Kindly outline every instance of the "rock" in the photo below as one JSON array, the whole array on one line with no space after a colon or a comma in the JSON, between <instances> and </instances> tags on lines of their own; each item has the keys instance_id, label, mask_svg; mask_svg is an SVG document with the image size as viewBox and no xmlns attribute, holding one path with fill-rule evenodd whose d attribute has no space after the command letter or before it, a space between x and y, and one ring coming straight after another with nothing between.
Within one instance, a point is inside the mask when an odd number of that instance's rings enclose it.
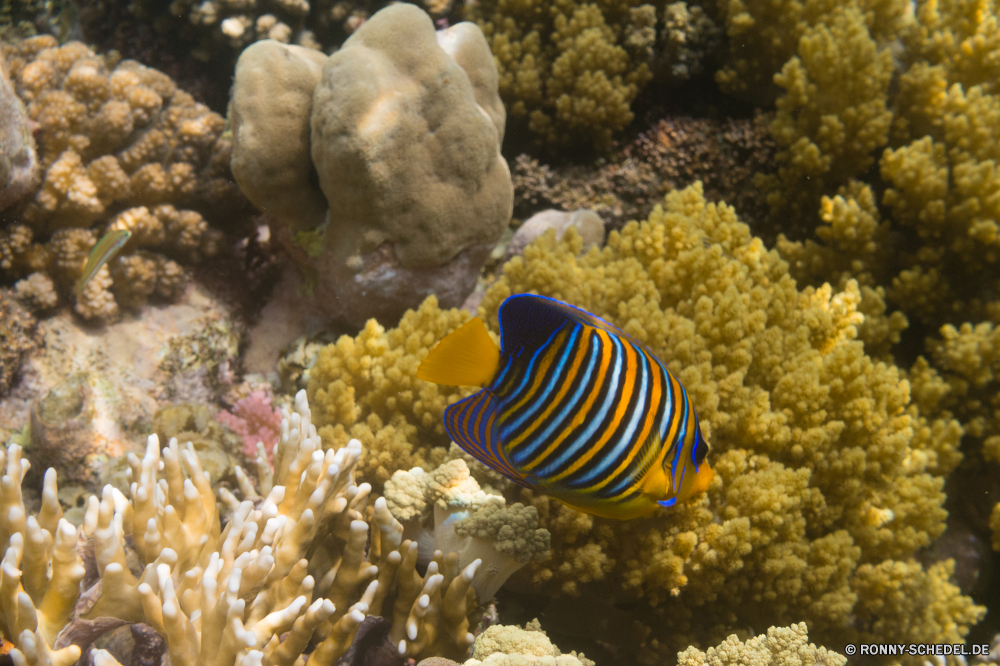
<instances>
[{"instance_id":1,"label":"rock","mask_svg":"<svg viewBox=\"0 0 1000 666\"><path fill-rule=\"evenodd\" d=\"M605 231L603 219L593 211L583 209L570 212L547 210L536 213L519 227L509 244L502 260L503 264L515 256L521 255L527 245L550 229L555 229L557 239L561 239L569 227L575 227L582 238L584 251L592 246L602 246L605 238Z\"/></svg>"}]
</instances>

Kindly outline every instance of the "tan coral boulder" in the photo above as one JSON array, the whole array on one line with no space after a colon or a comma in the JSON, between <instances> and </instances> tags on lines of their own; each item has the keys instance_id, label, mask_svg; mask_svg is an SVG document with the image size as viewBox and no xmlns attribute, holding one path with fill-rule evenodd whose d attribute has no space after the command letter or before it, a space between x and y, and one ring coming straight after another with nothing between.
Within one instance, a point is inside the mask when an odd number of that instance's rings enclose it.
<instances>
[{"instance_id":1,"label":"tan coral boulder","mask_svg":"<svg viewBox=\"0 0 1000 666\"><path fill-rule=\"evenodd\" d=\"M480 28L466 22L437 33L428 14L413 5L400 3L377 12L326 60L310 101L304 98L314 66L300 61L303 55L286 47L255 45L241 56L234 85L232 109L235 133L233 169L243 190L274 219L276 235L315 279L316 304L327 315L361 325L372 316L391 326L403 312L433 293L445 307L458 306L473 289L480 269L511 218L513 193L509 169L500 152L505 120L495 63ZM294 208L311 208L317 181L328 206L326 225L317 225L312 214L298 214ZM304 114L310 111L311 162L301 158ZM268 75L260 60L289 73L289 77ZM296 235L307 229L317 234Z\"/></svg>"},{"instance_id":2,"label":"tan coral boulder","mask_svg":"<svg viewBox=\"0 0 1000 666\"><path fill-rule=\"evenodd\" d=\"M230 165L235 179L244 193L258 208L293 228L307 229L322 224L328 205L317 185L310 156L311 142L310 118L313 93L327 57L322 52L269 39L256 42L242 52L236 67L236 82L229 108L234 148Z\"/></svg>"},{"instance_id":3,"label":"tan coral boulder","mask_svg":"<svg viewBox=\"0 0 1000 666\"><path fill-rule=\"evenodd\" d=\"M38 185L38 168L35 145L29 126L29 121L23 104L16 94L9 80L3 56L0 52L0 210L5 209L29 193Z\"/></svg>"}]
</instances>

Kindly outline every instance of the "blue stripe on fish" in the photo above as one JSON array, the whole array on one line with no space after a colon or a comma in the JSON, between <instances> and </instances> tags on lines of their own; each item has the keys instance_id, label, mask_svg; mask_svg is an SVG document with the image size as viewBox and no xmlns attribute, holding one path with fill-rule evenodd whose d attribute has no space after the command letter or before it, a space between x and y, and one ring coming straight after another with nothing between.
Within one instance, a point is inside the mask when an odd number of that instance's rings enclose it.
<instances>
[{"instance_id":1,"label":"blue stripe on fish","mask_svg":"<svg viewBox=\"0 0 1000 666\"><path fill-rule=\"evenodd\" d=\"M449 356L436 356L434 348L422 364L417 376L434 381L493 376L479 392L446 408L444 423L451 438L474 457L523 486L535 488L581 510L608 517L631 518L682 501L706 488L713 472L704 461L707 449L686 390L658 359L639 342L607 322L573 306L546 297L524 294L509 297L499 309L500 344L499 357L482 324L473 322L448 337L462 342L442 347L460 351L467 342L495 359L485 372L470 365L447 368Z\"/></svg>"}]
</instances>

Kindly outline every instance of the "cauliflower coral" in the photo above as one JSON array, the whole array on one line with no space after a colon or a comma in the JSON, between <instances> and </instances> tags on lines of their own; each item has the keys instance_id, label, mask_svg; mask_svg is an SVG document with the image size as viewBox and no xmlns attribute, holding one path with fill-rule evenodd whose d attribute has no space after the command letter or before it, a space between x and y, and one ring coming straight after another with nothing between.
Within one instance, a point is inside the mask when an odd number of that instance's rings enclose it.
<instances>
[{"instance_id":1,"label":"cauliflower coral","mask_svg":"<svg viewBox=\"0 0 1000 666\"><path fill-rule=\"evenodd\" d=\"M860 285L849 281L841 287L798 288L778 253L766 250L728 206L708 204L698 184L670 194L648 219L611 234L604 249L582 253L581 239L571 232L559 243L551 235L540 238L504 267L503 275L486 293L479 313L495 330L498 305L511 293L534 292L565 300L607 318L652 349L685 386L698 411L717 477L703 497L646 519L618 523L587 516L531 492L506 489L508 499L538 508L539 526L551 532L551 556L526 568L540 589L556 594L579 594L601 581L605 602L640 602L635 621L649 630L637 653L653 661L695 642L717 641L745 622L781 624L805 618L819 639L959 641L985 612L948 581L946 562L925 568L911 558L944 530L943 480L959 461L960 424L949 418L928 419L934 387L925 382L915 387L897 367L868 357L857 333L865 324ZM423 390L410 374L434 341L468 316L457 311L441 312L429 300L398 329L380 334L378 351L343 358L347 340L326 351L341 369L354 358L356 365L335 375L313 370L310 387L314 393L334 385L339 399L323 407L331 412L355 404L381 404L394 386L412 393ZM426 455L444 446L444 438L423 432L409 456ZM421 418L438 423L446 403L438 393L435 403L422 403ZM384 416L414 425L412 398ZM436 335L420 336L416 322L434 323ZM394 369L380 376L377 392L369 379L377 367ZM901 589L892 605L885 605L884 589ZM366 330L350 347L372 338Z\"/></svg>"},{"instance_id":2,"label":"cauliflower coral","mask_svg":"<svg viewBox=\"0 0 1000 666\"><path fill-rule=\"evenodd\" d=\"M506 507L503 496L484 492L463 459L454 459L427 473L420 468L396 472L385 485L384 493L389 510L404 526L404 536L415 540L421 547L421 559L428 561L435 550L458 553L458 566L463 567L477 560L483 562L472 582L481 603L491 599L509 577L530 561L542 559L548 554L550 539L548 530L538 528L538 513L535 508L518 503Z\"/></svg>"}]
</instances>

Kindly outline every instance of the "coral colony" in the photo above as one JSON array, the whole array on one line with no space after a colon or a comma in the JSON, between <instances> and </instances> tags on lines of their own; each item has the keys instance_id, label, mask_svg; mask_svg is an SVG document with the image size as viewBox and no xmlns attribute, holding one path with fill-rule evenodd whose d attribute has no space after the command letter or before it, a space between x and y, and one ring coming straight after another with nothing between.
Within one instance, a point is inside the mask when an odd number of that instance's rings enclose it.
<instances>
[{"instance_id":1,"label":"coral colony","mask_svg":"<svg viewBox=\"0 0 1000 666\"><path fill-rule=\"evenodd\" d=\"M1000 22L996 0L744 0L740 2L275 0L200 0L60 3L13 0L0 8L0 634L17 666L376 664L582 666L808 663L843 666L848 646L948 644L983 650L996 632L1000 494ZM601 354L625 340L661 363L696 418L708 456L686 429L677 450L611 435L638 432L644 408L599 418L584 402L610 385L576 373L585 353L545 354L570 333L541 309L513 319L500 306L521 298L586 312L618 331ZM590 443L570 480L521 452L565 453L543 435L544 412L572 403L561 415ZM521 363L475 366L456 344L435 360L432 349L469 325L492 361L515 336L527 352ZM466 410L494 392L517 397L499 417L511 441L493 436L490 409ZM642 511L593 510L613 486ZM925 666L930 656L870 656L875 665ZM647 468L669 458L672 469L713 470L694 481ZM655 404L646 372L631 372L635 394ZM961 664L997 663L997 638L991 656L969 654ZM507 366L525 383L502 383ZM115 16L113 33L93 17Z\"/></svg>"}]
</instances>

